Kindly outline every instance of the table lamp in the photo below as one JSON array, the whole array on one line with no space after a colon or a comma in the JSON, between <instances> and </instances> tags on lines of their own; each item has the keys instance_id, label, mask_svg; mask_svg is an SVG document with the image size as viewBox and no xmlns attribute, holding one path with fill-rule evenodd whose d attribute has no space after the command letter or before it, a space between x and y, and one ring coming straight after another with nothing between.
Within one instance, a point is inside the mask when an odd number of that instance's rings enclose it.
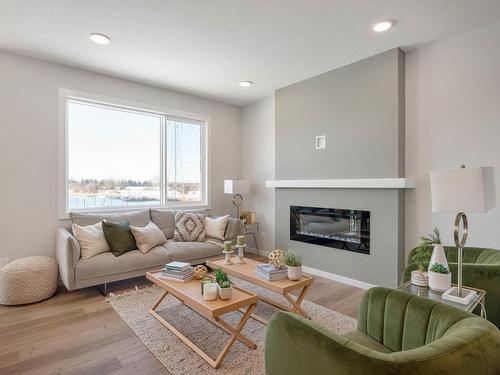
<instances>
[{"instance_id":1,"label":"table lamp","mask_svg":"<svg viewBox=\"0 0 500 375\"><path fill-rule=\"evenodd\" d=\"M249 182L245 180L224 180L224 193L233 195L232 201L237 210L237 218L240 219L240 206L243 201L243 194L249 193Z\"/></svg>"},{"instance_id":2,"label":"table lamp","mask_svg":"<svg viewBox=\"0 0 500 375\"><path fill-rule=\"evenodd\" d=\"M458 253L458 265L457 286L453 286L442 295L443 299L463 304L468 304L475 297L476 291L463 288L462 281L462 267L463 249L465 245L468 233L468 224L466 213L483 213L488 211L496 205L496 198L493 167L479 167L467 168L463 165L456 169L438 170L430 171L430 178L432 209L434 213L456 213L454 225L454 240ZM462 234L460 239L459 230L462 222Z\"/></svg>"}]
</instances>

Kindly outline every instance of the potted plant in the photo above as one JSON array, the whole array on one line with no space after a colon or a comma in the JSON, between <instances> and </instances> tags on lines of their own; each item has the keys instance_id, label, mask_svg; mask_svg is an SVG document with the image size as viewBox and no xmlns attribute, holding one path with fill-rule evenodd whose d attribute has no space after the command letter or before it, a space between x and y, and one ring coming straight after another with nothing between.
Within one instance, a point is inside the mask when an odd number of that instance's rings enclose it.
<instances>
[{"instance_id":1,"label":"potted plant","mask_svg":"<svg viewBox=\"0 0 500 375\"><path fill-rule=\"evenodd\" d=\"M433 290L439 292L443 292L447 290L451 287L451 274L449 270L444 264L434 263L429 269L429 287Z\"/></svg>"},{"instance_id":2,"label":"potted plant","mask_svg":"<svg viewBox=\"0 0 500 375\"><path fill-rule=\"evenodd\" d=\"M287 267L287 274L289 279L294 281L299 280L302 276L302 266L301 257L294 251L290 250L283 254L282 261Z\"/></svg>"},{"instance_id":3,"label":"potted plant","mask_svg":"<svg viewBox=\"0 0 500 375\"><path fill-rule=\"evenodd\" d=\"M427 269L429 260L431 256L431 251L430 247L424 246L420 246L416 249L411 261L417 264L417 270L411 272L411 283L418 286L423 286L428 287L428 274Z\"/></svg>"},{"instance_id":4,"label":"potted plant","mask_svg":"<svg viewBox=\"0 0 500 375\"><path fill-rule=\"evenodd\" d=\"M218 287L218 292L219 296L222 300L226 300L231 298L232 296L232 286L227 274L221 269L223 268L217 268L214 273L214 277Z\"/></svg>"}]
</instances>

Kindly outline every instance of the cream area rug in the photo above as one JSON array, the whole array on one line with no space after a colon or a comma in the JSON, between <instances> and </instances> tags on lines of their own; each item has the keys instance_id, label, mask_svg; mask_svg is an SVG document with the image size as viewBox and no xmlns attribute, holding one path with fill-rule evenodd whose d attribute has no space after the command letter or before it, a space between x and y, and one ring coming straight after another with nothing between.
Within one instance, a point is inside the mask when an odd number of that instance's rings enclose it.
<instances>
[{"instance_id":1,"label":"cream area rug","mask_svg":"<svg viewBox=\"0 0 500 375\"><path fill-rule=\"evenodd\" d=\"M149 310L163 293L159 287L153 286L145 289L136 289L117 296L111 295L108 299L114 309L131 328L139 338L172 375L199 374L208 374L255 375L265 374L264 359L265 325L250 317L242 333L258 345L254 351L237 340L218 369L214 369L150 314ZM168 296L157 309L159 314L213 358L218 355L229 336L226 332L181 303L172 296ZM305 300L301 306L311 315L313 321L339 334L343 334L355 329L356 319L350 317ZM283 297L262 288L232 277L236 285L280 302L286 303ZM259 301L254 313L267 319L277 310L269 305ZM224 320L234 326L238 323L242 315L238 311L221 316Z\"/></svg>"}]
</instances>

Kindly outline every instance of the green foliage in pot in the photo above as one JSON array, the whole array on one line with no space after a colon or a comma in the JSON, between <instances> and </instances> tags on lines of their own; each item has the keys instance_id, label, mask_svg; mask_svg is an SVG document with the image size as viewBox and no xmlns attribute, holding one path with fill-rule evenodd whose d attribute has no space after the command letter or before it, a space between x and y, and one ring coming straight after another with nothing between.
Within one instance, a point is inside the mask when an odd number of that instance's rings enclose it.
<instances>
[{"instance_id":1,"label":"green foliage in pot","mask_svg":"<svg viewBox=\"0 0 500 375\"><path fill-rule=\"evenodd\" d=\"M292 267L299 267L302 265L302 261L300 256L297 252L290 250L287 251L287 252L283 254L282 260L285 265Z\"/></svg>"},{"instance_id":2,"label":"green foliage in pot","mask_svg":"<svg viewBox=\"0 0 500 375\"><path fill-rule=\"evenodd\" d=\"M432 233L430 233L426 238L425 236L421 237L421 242L419 246L416 250L412 258L412 262L417 263L419 272L423 272L427 269L430 259L432 255L432 248L434 245L438 245L442 244L440 234L438 228L434 228Z\"/></svg>"},{"instance_id":3,"label":"green foliage in pot","mask_svg":"<svg viewBox=\"0 0 500 375\"><path fill-rule=\"evenodd\" d=\"M430 258L432 254L432 252L431 248L427 247L418 247L415 251L415 252L412 258L412 262L417 263L418 267L418 271L423 272L427 269Z\"/></svg>"},{"instance_id":4,"label":"green foliage in pot","mask_svg":"<svg viewBox=\"0 0 500 375\"><path fill-rule=\"evenodd\" d=\"M442 264L436 263L431 266L430 271L435 273L444 274L448 274L449 272L448 268Z\"/></svg>"},{"instance_id":5,"label":"green foliage in pot","mask_svg":"<svg viewBox=\"0 0 500 375\"><path fill-rule=\"evenodd\" d=\"M439 229L434 227L433 232L429 233L427 237L421 237L421 242L420 247L432 247L435 245L442 245Z\"/></svg>"},{"instance_id":6,"label":"green foliage in pot","mask_svg":"<svg viewBox=\"0 0 500 375\"><path fill-rule=\"evenodd\" d=\"M227 273L224 272L222 268L219 267L219 268L214 271L214 278L217 284L222 288L226 288L230 286L230 282ZM229 285L225 287L221 285L224 284L224 286L227 282Z\"/></svg>"},{"instance_id":7,"label":"green foliage in pot","mask_svg":"<svg viewBox=\"0 0 500 375\"><path fill-rule=\"evenodd\" d=\"M225 288L230 288L231 286L231 285L230 281L223 281L219 283L220 288L224 289Z\"/></svg>"}]
</instances>

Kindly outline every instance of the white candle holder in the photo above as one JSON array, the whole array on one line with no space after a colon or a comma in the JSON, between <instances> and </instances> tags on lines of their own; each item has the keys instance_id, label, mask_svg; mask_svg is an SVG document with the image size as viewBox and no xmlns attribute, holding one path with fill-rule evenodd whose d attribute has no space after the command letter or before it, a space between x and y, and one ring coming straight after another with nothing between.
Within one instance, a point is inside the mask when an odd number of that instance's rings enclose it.
<instances>
[{"instance_id":1,"label":"white candle holder","mask_svg":"<svg viewBox=\"0 0 500 375\"><path fill-rule=\"evenodd\" d=\"M236 245L236 246L238 249L238 255L237 257L236 264L243 264L247 263L244 260L244 250L246 246L246 244L244 245Z\"/></svg>"},{"instance_id":2,"label":"white candle holder","mask_svg":"<svg viewBox=\"0 0 500 375\"><path fill-rule=\"evenodd\" d=\"M225 259L224 264L229 265L233 264L232 263L231 258L233 252L232 250L230 251L223 251L223 252L225 255Z\"/></svg>"}]
</instances>

